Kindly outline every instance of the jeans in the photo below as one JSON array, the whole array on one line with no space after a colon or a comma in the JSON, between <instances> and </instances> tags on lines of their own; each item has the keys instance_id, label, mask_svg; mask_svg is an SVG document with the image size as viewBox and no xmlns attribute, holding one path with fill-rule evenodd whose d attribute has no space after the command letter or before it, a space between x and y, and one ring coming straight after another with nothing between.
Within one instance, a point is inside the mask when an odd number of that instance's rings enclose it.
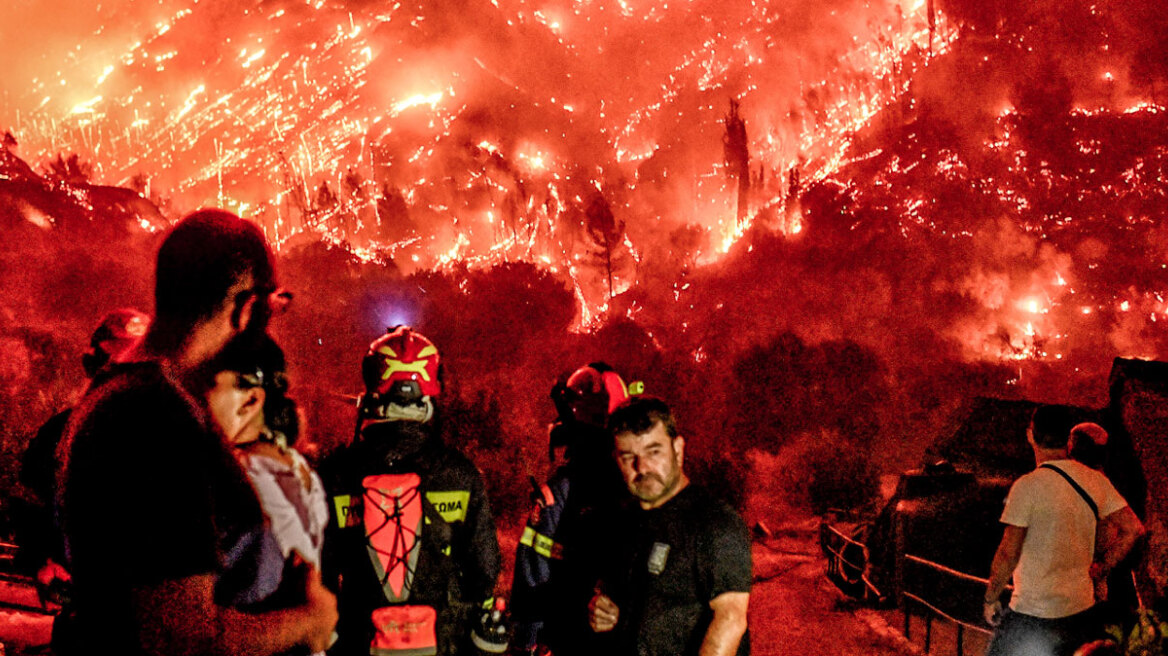
<instances>
[{"instance_id":1,"label":"jeans","mask_svg":"<svg viewBox=\"0 0 1168 656\"><path fill-rule=\"evenodd\" d=\"M1079 613L1063 618L1047 619L1027 615L1007 609L990 642L986 656L1073 656L1075 650L1085 643L1103 637L1103 626L1096 606Z\"/></svg>"}]
</instances>

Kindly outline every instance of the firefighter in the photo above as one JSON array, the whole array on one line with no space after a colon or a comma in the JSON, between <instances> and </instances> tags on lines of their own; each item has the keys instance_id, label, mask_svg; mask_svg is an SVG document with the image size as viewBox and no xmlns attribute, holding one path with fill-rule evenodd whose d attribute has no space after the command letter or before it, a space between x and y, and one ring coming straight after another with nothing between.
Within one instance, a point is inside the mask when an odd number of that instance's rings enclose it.
<instances>
[{"instance_id":1,"label":"firefighter","mask_svg":"<svg viewBox=\"0 0 1168 656\"><path fill-rule=\"evenodd\" d=\"M73 409L68 408L56 414L37 430L22 458L20 480L36 497L27 534L21 536L21 558L35 561L38 590L43 600L61 601L66 593L69 576L64 567L64 547L53 517L53 508L56 492L57 449ZM93 380L112 362L121 361L136 348L144 335L150 320L149 316L133 308L121 308L107 313L92 335L88 351L82 355L82 366L87 380Z\"/></svg>"},{"instance_id":2,"label":"firefighter","mask_svg":"<svg viewBox=\"0 0 1168 656\"><path fill-rule=\"evenodd\" d=\"M586 607L597 577L589 565L589 540L600 517L616 507L628 494L612 455L611 439L604 429L609 412L629 397L629 387L639 393L640 382L627 387L619 375L604 362L595 362L580 368L554 386L551 395L559 417L549 428L549 458L554 466L561 449L560 465L546 483L538 487L532 478L534 506L517 548L511 609L516 626L514 643L520 653L552 653L558 656L591 652L594 637L587 625Z\"/></svg>"},{"instance_id":3,"label":"firefighter","mask_svg":"<svg viewBox=\"0 0 1168 656\"><path fill-rule=\"evenodd\" d=\"M492 599L500 564L498 541L481 474L467 457L442 442L438 428L439 410L434 401L443 393L439 352L432 342L407 326L398 326L370 344L361 366L366 391L359 400L355 440L327 459L322 467L332 514L325 540L324 567L337 588L340 619L337 642L330 654L347 656L450 655L506 651L507 642Z\"/></svg>"},{"instance_id":4,"label":"firefighter","mask_svg":"<svg viewBox=\"0 0 1168 656\"><path fill-rule=\"evenodd\" d=\"M91 338L88 351L81 357L86 379L92 380L112 361L118 361L135 348L145 333L150 319L148 315L131 308L122 308L110 312L104 316ZM40 428L37 434L31 441L22 461L21 480L47 507L52 505L55 495L55 453L72 409L66 409L55 415Z\"/></svg>"}]
</instances>

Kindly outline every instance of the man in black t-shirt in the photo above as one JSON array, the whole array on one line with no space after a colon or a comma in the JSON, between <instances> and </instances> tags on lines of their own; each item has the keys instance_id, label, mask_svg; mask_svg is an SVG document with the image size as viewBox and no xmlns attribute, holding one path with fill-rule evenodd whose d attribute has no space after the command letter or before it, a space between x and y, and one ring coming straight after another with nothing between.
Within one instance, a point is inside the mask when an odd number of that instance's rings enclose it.
<instances>
[{"instance_id":1,"label":"man in black t-shirt","mask_svg":"<svg viewBox=\"0 0 1168 656\"><path fill-rule=\"evenodd\" d=\"M335 599L321 584L319 572L303 571L302 604L283 610L246 614L244 593L257 580L276 580L280 573L262 570L273 563L269 550L277 550L276 569L283 564L246 476L210 423L199 398L211 381L214 359L232 339L249 339L264 329L277 295L272 253L257 226L225 212L207 209L184 218L169 232L158 252L155 289L155 318L144 339L140 362L122 365L97 380L72 415L60 451L58 504L74 586L60 653L153 654L272 654L300 646L319 651L326 645L336 620Z\"/></svg>"},{"instance_id":2,"label":"man in black t-shirt","mask_svg":"<svg viewBox=\"0 0 1168 656\"><path fill-rule=\"evenodd\" d=\"M618 465L636 503L625 508L605 541L612 558L602 566L603 577L588 608L591 629L598 633L611 633L615 654L644 656L727 656L748 654L747 612L751 579L750 538L744 523L734 510L690 482L683 469L685 439L678 434L671 411L665 403L652 397L634 397L617 408L609 419Z\"/></svg>"}]
</instances>

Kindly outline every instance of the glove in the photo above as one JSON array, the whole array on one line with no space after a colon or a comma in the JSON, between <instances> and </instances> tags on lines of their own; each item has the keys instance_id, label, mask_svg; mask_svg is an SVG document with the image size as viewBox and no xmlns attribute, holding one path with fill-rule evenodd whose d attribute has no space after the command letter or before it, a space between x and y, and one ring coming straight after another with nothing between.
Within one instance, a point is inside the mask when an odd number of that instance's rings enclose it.
<instances>
[{"instance_id":1,"label":"glove","mask_svg":"<svg viewBox=\"0 0 1168 656\"><path fill-rule=\"evenodd\" d=\"M1003 608L1000 600L996 599L991 602L985 602L983 608L983 615L986 623L995 628L1001 621Z\"/></svg>"},{"instance_id":2,"label":"glove","mask_svg":"<svg viewBox=\"0 0 1168 656\"><path fill-rule=\"evenodd\" d=\"M481 652L488 654L502 654L506 652L510 643L511 631L509 618L502 601L498 600L483 608L476 624L471 633L472 644Z\"/></svg>"}]
</instances>

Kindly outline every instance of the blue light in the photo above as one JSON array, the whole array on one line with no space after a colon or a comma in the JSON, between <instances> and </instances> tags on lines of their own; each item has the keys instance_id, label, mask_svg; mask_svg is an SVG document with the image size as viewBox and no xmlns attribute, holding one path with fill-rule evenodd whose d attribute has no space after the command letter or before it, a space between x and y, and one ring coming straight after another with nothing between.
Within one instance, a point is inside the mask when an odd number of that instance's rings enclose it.
<instances>
[{"instance_id":1,"label":"blue light","mask_svg":"<svg viewBox=\"0 0 1168 656\"><path fill-rule=\"evenodd\" d=\"M413 314L410 308L394 307L383 313L384 322L385 328L391 328L400 325L412 326L414 322Z\"/></svg>"}]
</instances>

